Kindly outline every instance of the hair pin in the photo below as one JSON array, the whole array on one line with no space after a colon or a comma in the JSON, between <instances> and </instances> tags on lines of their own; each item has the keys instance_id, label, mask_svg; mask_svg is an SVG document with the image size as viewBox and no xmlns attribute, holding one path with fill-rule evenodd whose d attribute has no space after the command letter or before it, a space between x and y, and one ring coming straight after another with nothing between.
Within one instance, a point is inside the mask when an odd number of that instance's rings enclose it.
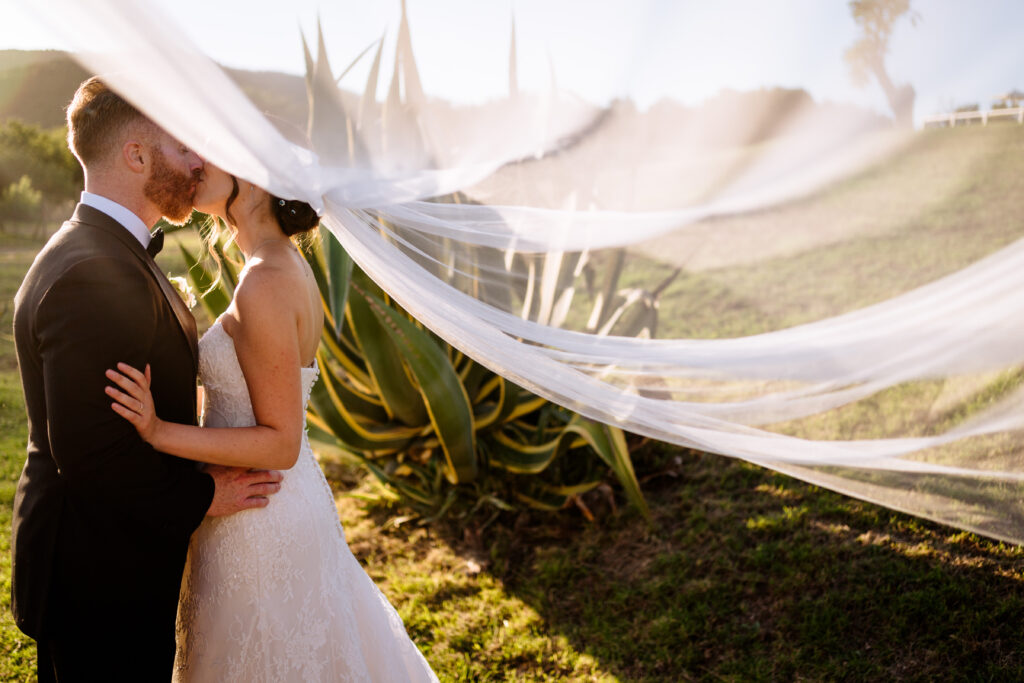
<instances>
[{"instance_id":1,"label":"hair pin","mask_svg":"<svg viewBox=\"0 0 1024 683\"><path fill-rule=\"evenodd\" d=\"M280 199L278 203L279 203L279 206L285 206L286 202L286 200L282 199Z\"/></svg>"}]
</instances>

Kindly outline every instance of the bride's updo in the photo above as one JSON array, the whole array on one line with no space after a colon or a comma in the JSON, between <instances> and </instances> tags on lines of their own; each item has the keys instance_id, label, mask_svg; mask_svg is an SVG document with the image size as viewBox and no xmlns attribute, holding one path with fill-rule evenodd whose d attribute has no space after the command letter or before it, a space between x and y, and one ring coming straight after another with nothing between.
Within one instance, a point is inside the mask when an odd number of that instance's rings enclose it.
<instances>
[{"instance_id":1,"label":"bride's updo","mask_svg":"<svg viewBox=\"0 0 1024 683\"><path fill-rule=\"evenodd\" d=\"M270 204L271 214L287 237L292 238L298 247L308 249L318 237L312 232L319 224L320 220L315 210L307 202L280 198L267 193L266 197ZM232 206L240 194L240 186L236 177L229 174L233 188L225 202L224 213L225 219L215 216L208 216L201 232L211 257L218 267L218 274L210 289L215 288L220 280L222 266L222 252L217 246L221 235L226 232L229 236L227 244L234 242L234 228L237 224L232 212ZM237 268L244 266L243 262L235 261L228 253L223 256Z\"/></svg>"},{"instance_id":2,"label":"bride's updo","mask_svg":"<svg viewBox=\"0 0 1024 683\"><path fill-rule=\"evenodd\" d=\"M290 237L309 231L317 227L320 220L315 210L308 203L297 200L288 200L271 196L271 211L285 234Z\"/></svg>"},{"instance_id":3,"label":"bride's updo","mask_svg":"<svg viewBox=\"0 0 1024 683\"><path fill-rule=\"evenodd\" d=\"M285 199L268 194L270 204L271 214L276 220L286 236L291 237L305 233L317 227L320 221L319 217L311 205L300 200ZM232 190L226 201L225 208L225 214L228 224L234 226L236 222L231 210L232 205L239 196L240 190L238 179L234 176L229 174L232 184Z\"/></svg>"}]
</instances>

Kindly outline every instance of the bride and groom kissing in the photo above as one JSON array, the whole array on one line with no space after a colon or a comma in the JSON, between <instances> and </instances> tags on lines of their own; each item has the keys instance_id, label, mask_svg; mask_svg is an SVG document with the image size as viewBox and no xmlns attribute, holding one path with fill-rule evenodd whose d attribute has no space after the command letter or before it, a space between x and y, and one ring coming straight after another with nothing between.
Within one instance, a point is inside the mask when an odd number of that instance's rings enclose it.
<instances>
[{"instance_id":1,"label":"bride and groom kissing","mask_svg":"<svg viewBox=\"0 0 1024 683\"><path fill-rule=\"evenodd\" d=\"M15 495L12 525L12 609L19 628L38 642L39 681L246 681L437 680L396 613L349 551L331 493L305 436L305 407L319 371L315 360L323 319L319 292L311 271L290 238L317 227L317 213L305 202L278 197L203 160L94 77L81 84L67 110L69 145L85 171L85 190L73 214L39 252L15 298L15 343L29 421L28 455ZM193 316L152 259L159 238L149 234L161 216L175 223L187 220L194 208L216 217L232 233L246 260L232 304L199 341ZM203 427L197 426L197 373L204 386Z\"/></svg>"}]
</instances>

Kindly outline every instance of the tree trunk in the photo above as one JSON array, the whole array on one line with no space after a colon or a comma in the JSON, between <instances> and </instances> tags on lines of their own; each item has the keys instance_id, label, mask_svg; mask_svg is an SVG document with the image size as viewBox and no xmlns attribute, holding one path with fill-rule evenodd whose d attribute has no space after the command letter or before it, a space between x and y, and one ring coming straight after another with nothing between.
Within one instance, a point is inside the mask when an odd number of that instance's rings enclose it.
<instances>
[{"instance_id":1,"label":"tree trunk","mask_svg":"<svg viewBox=\"0 0 1024 683\"><path fill-rule=\"evenodd\" d=\"M893 113L897 126L904 128L913 128L913 109L915 97L915 92L912 86L908 84L897 86L893 84L886 71L883 63L879 60L871 64L872 71L886 95Z\"/></svg>"}]
</instances>

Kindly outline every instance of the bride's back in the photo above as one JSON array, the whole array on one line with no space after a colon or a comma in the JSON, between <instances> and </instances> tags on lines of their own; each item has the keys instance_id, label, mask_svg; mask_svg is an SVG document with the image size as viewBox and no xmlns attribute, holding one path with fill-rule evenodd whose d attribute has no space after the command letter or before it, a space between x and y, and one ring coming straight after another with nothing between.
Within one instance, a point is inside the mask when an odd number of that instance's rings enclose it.
<instances>
[{"instance_id":1,"label":"bride's back","mask_svg":"<svg viewBox=\"0 0 1024 683\"><path fill-rule=\"evenodd\" d=\"M240 275L234 299L225 316L225 331L236 340L247 332L265 340L287 343L287 339L280 338L293 336L300 366L307 367L312 364L318 347L323 323L323 313L319 291L311 267L289 240L265 244L254 250ZM259 329L243 329L257 325Z\"/></svg>"}]
</instances>

